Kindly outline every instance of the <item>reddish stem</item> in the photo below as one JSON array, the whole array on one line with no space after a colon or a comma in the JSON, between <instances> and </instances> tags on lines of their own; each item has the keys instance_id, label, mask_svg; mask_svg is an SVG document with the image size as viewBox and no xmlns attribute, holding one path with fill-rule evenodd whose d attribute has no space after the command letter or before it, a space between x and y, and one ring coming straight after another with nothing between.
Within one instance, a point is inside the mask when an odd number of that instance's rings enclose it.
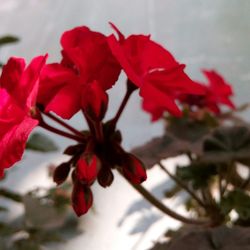
<instances>
[{"instance_id":1,"label":"reddish stem","mask_svg":"<svg viewBox=\"0 0 250 250\"><path fill-rule=\"evenodd\" d=\"M46 123L42 120L40 120L39 125L41 127L49 131L62 136L67 138L75 140L79 142L82 142L83 140L83 138L78 136L74 135L68 133L53 127Z\"/></svg>"},{"instance_id":2,"label":"reddish stem","mask_svg":"<svg viewBox=\"0 0 250 250\"><path fill-rule=\"evenodd\" d=\"M137 88L135 85L128 80L127 83L127 89L126 93L118 110L114 118L111 120L114 127L115 128L118 121L128 101L131 95Z\"/></svg>"},{"instance_id":3,"label":"reddish stem","mask_svg":"<svg viewBox=\"0 0 250 250\"><path fill-rule=\"evenodd\" d=\"M64 127L75 134L76 135L80 136L78 137L83 137L84 139L84 135L79 131L74 128L57 117L50 113L43 112L44 116L45 115L56 122Z\"/></svg>"},{"instance_id":4,"label":"reddish stem","mask_svg":"<svg viewBox=\"0 0 250 250\"><path fill-rule=\"evenodd\" d=\"M100 122L95 122L94 124L95 128L95 132L96 138L98 142L103 142L104 138L103 131L102 123Z\"/></svg>"}]
</instances>

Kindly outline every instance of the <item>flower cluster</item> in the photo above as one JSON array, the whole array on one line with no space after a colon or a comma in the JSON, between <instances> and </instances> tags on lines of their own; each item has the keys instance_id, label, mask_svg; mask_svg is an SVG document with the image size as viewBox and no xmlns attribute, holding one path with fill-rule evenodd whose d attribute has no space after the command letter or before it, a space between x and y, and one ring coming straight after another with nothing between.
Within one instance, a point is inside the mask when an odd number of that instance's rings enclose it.
<instances>
[{"instance_id":1,"label":"flower cluster","mask_svg":"<svg viewBox=\"0 0 250 250\"><path fill-rule=\"evenodd\" d=\"M71 171L73 184L72 201L73 208L78 216L85 214L92 205L93 197L90 186L96 181L103 187L111 185L113 178L113 169L117 169L122 174L131 182L136 185L146 180L146 172L142 162L135 156L125 151L122 146L122 136L116 125L131 94L138 89L141 97L143 109L151 114L153 121L160 119L166 111L177 117L183 115L177 101L201 107L205 106L216 112L218 111L218 104L225 104L234 107L229 97L232 93L231 89L217 73L205 71L211 86L207 87L191 80L184 70L185 66L176 61L172 54L160 45L144 35L132 35L126 38L112 23L111 25L117 35L113 34L108 36L91 30L87 27L78 27L65 32L61 37L62 57L60 62L46 64L46 56L35 57L25 69L24 59L11 58L4 67L0 80L0 173L2 177L5 169L10 167L22 157L29 134L37 125L54 133L76 140L77 144L67 148L64 153L71 156L70 160L59 165L54 172L54 180L58 185L64 182ZM122 70L127 74L127 89L122 102L114 118L108 121L104 121L109 99L107 91L116 83ZM89 131L80 132L58 118L69 119L79 111L83 113L89 127ZM47 116L66 128L70 132L65 132L46 123L43 117Z\"/></svg>"}]
</instances>

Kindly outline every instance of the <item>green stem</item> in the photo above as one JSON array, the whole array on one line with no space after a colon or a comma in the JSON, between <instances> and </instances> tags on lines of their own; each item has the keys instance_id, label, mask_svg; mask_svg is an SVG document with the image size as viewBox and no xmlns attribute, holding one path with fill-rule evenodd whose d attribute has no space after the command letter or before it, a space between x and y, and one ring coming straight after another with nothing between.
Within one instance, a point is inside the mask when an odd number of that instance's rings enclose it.
<instances>
[{"instance_id":1,"label":"green stem","mask_svg":"<svg viewBox=\"0 0 250 250\"><path fill-rule=\"evenodd\" d=\"M127 80L127 89L126 93L118 110L114 118L111 120L114 127L115 128L118 121L128 101L131 95L137 88L134 84L129 81L131 80Z\"/></svg>"},{"instance_id":2,"label":"green stem","mask_svg":"<svg viewBox=\"0 0 250 250\"><path fill-rule=\"evenodd\" d=\"M15 192L8 190L4 188L0 188L0 196L2 196L8 199L12 200L16 202L22 202L22 195L19 194Z\"/></svg>"},{"instance_id":3,"label":"green stem","mask_svg":"<svg viewBox=\"0 0 250 250\"><path fill-rule=\"evenodd\" d=\"M127 180L130 185L136 190L149 202L155 207L157 208L165 214L183 223L197 225L209 226L212 223L208 220L196 220L185 217L177 213L169 208L155 197L141 185L136 185L132 183Z\"/></svg>"},{"instance_id":4,"label":"green stem","mask_svg":"<svg viewBox=\"0 0 250 250\"><path fill-rule=\"evenodd\" d=\"M204 208L205 208L205 204L203 202L189 187L183 182L175 176L173 175L159 162L158 164L163 171L168 174L171 179L172 179L182 188L188 193L190 194L190 196L198 202L198 204Z\"/></svg>"}]
</instances>

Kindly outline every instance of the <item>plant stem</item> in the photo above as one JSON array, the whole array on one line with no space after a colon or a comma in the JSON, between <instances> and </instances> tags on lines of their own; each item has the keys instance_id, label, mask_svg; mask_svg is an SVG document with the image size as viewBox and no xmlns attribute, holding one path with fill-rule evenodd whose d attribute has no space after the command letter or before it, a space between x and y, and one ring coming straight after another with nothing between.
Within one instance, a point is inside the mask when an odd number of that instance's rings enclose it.
<instances>
[{"instance_id":1,"label":"plant stem","mask_svg":"<svg viewBox=\"0 0 250 250\"><path fill-rule=\"evenodd\" d=\"M103 142L104 138L103 131L102 123L100 122L95 122L94 125L96 138L98 142L101 142L99 143Z\"/></svg>"},{"instance_id":2,"label":"plant stem","mask_svg":"<svg viewBox=\"0 0 250 250\"><path fill-rule=\"evenodd\" d=\"M187 224L202 225L210 225L210 221L206 220L196 220L185 217L177 213L169 208L161 202L156 198L142 186L140 185L135 185L131 183L130 183L142 196L154 206L164 213L165 214L179 221Z\"/></svg>"},{"instance_id":3,"label":"plant stem","mask_svg":"<svg viewBox=\"0 0 250 250\"><path fill-rule=\"evenodd\" d=\"M127 89L126 93L118 110L115 116L112 120L113 126L116 127L116 125L126 105L131 95L137 88L135 85L128 80L127 83Z\"/></svg>"},{"instance_id":4,"label":"plant stem","mask_svg":"<svg viewBox=\"0 0 250 250\"><path fill-rule=\"evenodd\" d=\"M82 142L84 138L82 137L81 137L74 135L68 133L53 127L46 123L42 120L41 122L40 120L39 126L49 131L62 136L67 138L75 140L79 142Z\"/></svg>"},{"instance_id":5,"label":"plant stem","mask_svg":"<svg viewBox=\"0 0 250 250\"><path fill-rule=\"evenodd\" d=\"M196 220L185 217L177 213L169 208L155 197L141 185L136 185L132 183L126 179L131 186L135 189L149 202L155 207L157 208L165 214L183 223L196 225L200 225L207 226L211 225L211 222L208 220ZM120 171L118 172L123 176Z\"/></svg>"},{"instance_id":6,"label":"plant stem","mask_svg":"<svg viewBox=\"0 0 250 250\"><path fill-rule=\"evenodd\" d=\"M88 125L89 129L93 135L95 133L95 129L94 125L92 121L87 115L88 114L84 114L86 113L82 110L82 113Z\"/></svg>"},{"instance_id":7,"label":"plant stem","mask_svg":"<svg viewBox=\"0 0 250 250\"><path fill-rule=\"evenodd\" d=\"M45 115L56 122L64 127L75 134L81 137L84 137L82 133L71 126L60 119L51 113L41 112Z\"/></svg>"},{"instance_id":8,"label":"plant stem","mask_svg":"<svg viewBox=\"0 0 250 250\"><path fill-rule=\"evenodd\" d=\"M4 188L0 188L0 196L2 196L8 199L12 200L16 202L22 202L23 198L22 200L22 195L21 195L18 193L8 190Z\"/></svg>"},{"instance_id":9,"label":"plant stem","mask_svg":"<svg viewBox=\"0 0 250 250\"><path fill-rule=\"evenodd\" d=\"M158 164L163 171L168 174L171 179L172 179L181 187L188 193L189 193L192 198L196 200L199 204L201 206L205 208L205 204L203 202L189 187L183 182L175 176L168 171L167 168L166 168L159 162Z\"/></svg>"}]
</instances>

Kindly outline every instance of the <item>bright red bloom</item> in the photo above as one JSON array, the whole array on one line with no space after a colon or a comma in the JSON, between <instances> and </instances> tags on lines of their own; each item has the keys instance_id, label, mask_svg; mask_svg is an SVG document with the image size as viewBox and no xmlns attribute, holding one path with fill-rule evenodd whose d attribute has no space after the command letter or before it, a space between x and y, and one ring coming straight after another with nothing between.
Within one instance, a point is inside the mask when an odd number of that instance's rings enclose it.
<instances>
[{"instance_id":1,"label":"bright red bloom","mask_svg":"<svg viewBox=\"0 0 250 250\"><path fill-rule=\"evenodd\" d=\"M25 70L25 63L23 59L11 58L3 68L2 74L0 78L0 153L0 176L3 176L4 169L11 167L15 163L20 160L25 149L25 145L29 135L35 126L38 124L38 120L32 118L32 115L35 109L36 95L38 87L39 74L45 62L46 57L40 57L33 59L29 66Z\"/></svg>"},{"instance_id":2,"label":"bright red bloom","mask_svg":"<svg viewBox=\"0 0 250 250\"><path fill-rule=\"evenodd\" d=\"M207 108L216 114L217 114L221 113L219 105L222 104L227 106L230 108L234 109L235 107L234 103L229 98L233 96L233 91L231 85L225 81L221 75L215 71L213 70L210 71L206 70L202 70L203 74L205 75L208 80L208 85L200 84L204 89L206 95L202 96L186 95L180 95L179 99L180 99L181 102L188 104L191 106L196 106L200 108Z\"/></svg>"},{"instance_id":3,"label":"bright red bloom","mask_svg":"<svg viewBox=\"0 0 250 250\"><path fill-rule=\"evenodd\" d=\"M176 116L180 116L181 112L175 102L176 94L180 92L184 93L203 94L203 90L200 86L196 84L185 74L184 70L185 66L183 64L179 64L170 53L160 45L151 40L149 36L139 35L132 35L125 39L119 30L113 25L112 25L119 35L119 42L114 35L109 36L108 41L113 54L119 62L130 80L132 82L138 87L140 88L140 94L143 99L143 108L152 114L152 120L156 120L162 117L163 112L167 111Z\"/></svg>"},{"instance_id":4,"label":"bright red bloom","mask_svg":"<svg viewBox=\"0 0 250 250\"><path fill-rule=\"evenodd\" d=\"M117 80L121 70L119 65L113 56L108 45L106 36L100 33L92 31L86 27L78 27L64 33L61 38L63 61L59 64L55 63L46 66L43 72L42 80L39 91L39 103L40 103L46 106L46 111L52 111L66 119L70 118L81 109L86 107L84 99L88 94L89 89L93 95L93 89L97 89L96 85L104 91L112 87L112 86ZM103 92L97 91L102 94L99 97L97 92L95 92L96 98L99 98L103 99ZM87 85L94 83L95 87L91 88ZM100 108L93 107L95 111Z\"/></svg>"},{"instance_id":5,"label":"bright red bloom","mask_svg":"<svg viewBox=\"0 0 250 250\"><path fill-rule=\"evenodd\" d=\"M86 213L92 205L93 201L93 195L91 189L87 186L80 184L82 183L77 182L73 184L72 199L72 205L74 210L78 217Z\"/></svg>"}]
</instances>

